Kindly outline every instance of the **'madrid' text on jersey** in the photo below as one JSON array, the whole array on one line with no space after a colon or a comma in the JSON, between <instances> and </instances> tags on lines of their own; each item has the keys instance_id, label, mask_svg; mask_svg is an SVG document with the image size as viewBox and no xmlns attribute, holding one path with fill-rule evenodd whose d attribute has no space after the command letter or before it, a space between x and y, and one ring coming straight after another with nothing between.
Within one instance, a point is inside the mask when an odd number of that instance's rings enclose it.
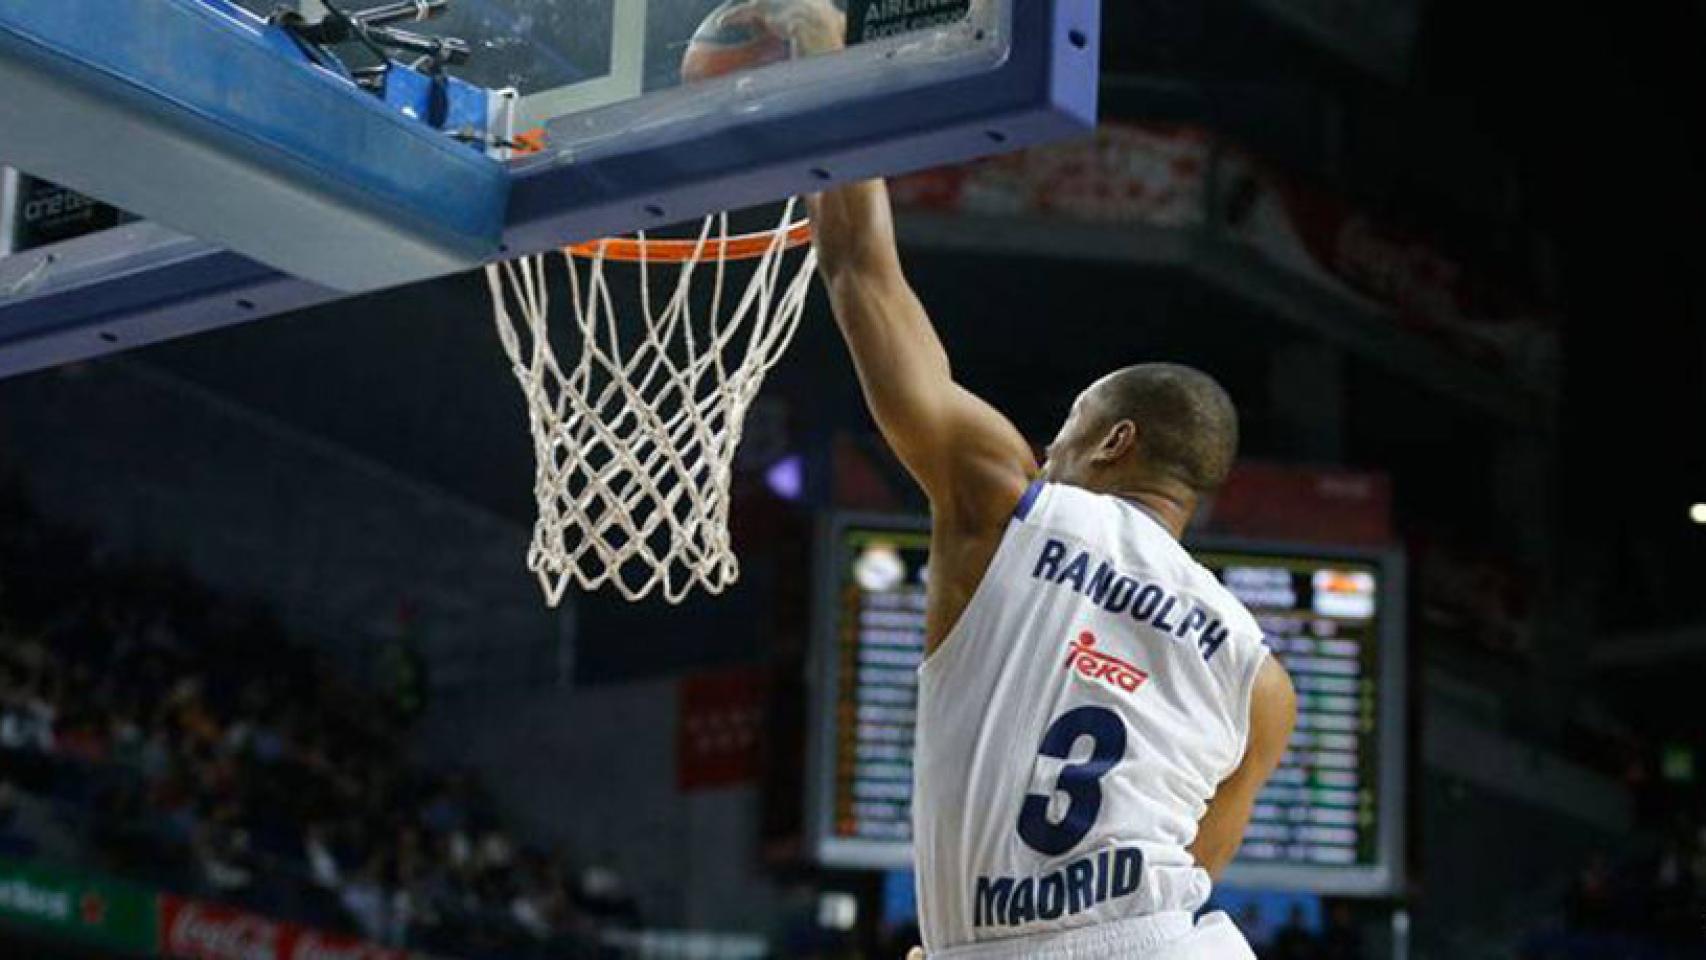
<instances>
[{"instance_id":1,"label":"'madrid' text on jersey","mask_svg":"<svg viewBox=\"0 0 1706 960\"><path fill-rule=\"evenodd\" d=\"M1068 587L1113 614L1125 613L1165 634L1196 643L1204 660L1211 659L1230 634L1228 628L1204 609L1181 599L1160 585L1152 583L1145 584L1082 550L1070 551L1065 543L1052 538L1045 541L1032 572L1033 578Z\"/></svg>"},{"instance_id":2,"label":"'madrid' text on jersey","mask_svg":"<svg viewBox=\"0 0 1706 960\"><path fill-rule=\"evenodd\" d=\"M981 927L1015 926L1077 914L1108 900L1127 896L1139 890L1143 868L1143 857L1140 849L1134 847L1107 850L1069 862L1061 869L1036 877L978 877L975 886L974 925Z\"/></svg>"}]
</instances>

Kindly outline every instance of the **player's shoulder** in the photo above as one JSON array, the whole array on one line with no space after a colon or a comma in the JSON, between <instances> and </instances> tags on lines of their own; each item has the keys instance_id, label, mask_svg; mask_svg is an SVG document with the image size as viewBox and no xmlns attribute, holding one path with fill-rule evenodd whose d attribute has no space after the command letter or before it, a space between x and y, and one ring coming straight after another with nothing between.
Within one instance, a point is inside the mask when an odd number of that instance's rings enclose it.
<instances>
[{"instance_id":1,"label":"player's shoulder","mask_svg":"<svg viewBox=\"0 0 1706 960\"><path fill-rule=\"evenodd\" d=\"M1216 574L1205 566L1193 556L1187 554L1186 559L1191 570L1190 575L1199 594L1211 599L1226 626L1235 633L1251 637L1259 642L1263 636L1262 628L1248 608Z\"/></svg>"},{"instance_id":2,"label":"player's shoulder","mask_svg":"<svg viewBox=\"0 0 1706 960\"><path fill-rule=\"evenodd\" d=\"M1108 532L1119 527L1121 510L1134 508L1120 505L1115 497L1069 484L1040 480L1032 481L1014 515L1016 519L1036 522L1071 532L1079 532L1089 535Z\"/></svg>"}]
</instances>

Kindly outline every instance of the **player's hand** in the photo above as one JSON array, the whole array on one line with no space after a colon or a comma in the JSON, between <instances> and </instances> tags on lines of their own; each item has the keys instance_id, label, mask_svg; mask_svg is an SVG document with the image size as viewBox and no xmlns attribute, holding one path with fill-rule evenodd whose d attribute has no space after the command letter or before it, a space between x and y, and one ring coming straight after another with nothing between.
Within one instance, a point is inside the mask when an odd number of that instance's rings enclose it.
<instances>
[{"instance_id":1,"label":"player's hand","mask_svg":"<svg viewBox=\"0 0 1706 960\"><path fill-rule=\"evenodd\" d=\"M812 56L842 50L845 44L846 15L829 0L750 0L750 2L730 9L724 17L724 24L736 24L746 20L757 21L773 34L789 39L794 57Z\"/></svg>"},{"instance_id":2,"label":"player's hand","mask_svg":"<svg viewBox=\"0 0 1706 960\"><path fill-rule=\"evenodd\" d=\"M926 955L922 947L913 947L907 954L906 960L926 960Z\"/></svg>"}]
</instances>

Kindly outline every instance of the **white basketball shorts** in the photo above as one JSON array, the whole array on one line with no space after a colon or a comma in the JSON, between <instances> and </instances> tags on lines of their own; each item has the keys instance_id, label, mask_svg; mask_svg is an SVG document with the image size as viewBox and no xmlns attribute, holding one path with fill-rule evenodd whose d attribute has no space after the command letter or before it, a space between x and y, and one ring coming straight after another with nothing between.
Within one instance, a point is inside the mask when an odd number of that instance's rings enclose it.
<instances>
[{"instance_id":1,"label":"white basketball shorts","mask_svg":"<svg viewBox=\"0 0 1706 960\"><path fill-rule=\"evenodd\" d=\"M931 960L1255 960L1255 953L1231 919L1223 912L1208 913L1194 923L1189 912L1175 911L1093 925L1063 932L966 945L929 954Z\"/></svg>"}]
</instances>

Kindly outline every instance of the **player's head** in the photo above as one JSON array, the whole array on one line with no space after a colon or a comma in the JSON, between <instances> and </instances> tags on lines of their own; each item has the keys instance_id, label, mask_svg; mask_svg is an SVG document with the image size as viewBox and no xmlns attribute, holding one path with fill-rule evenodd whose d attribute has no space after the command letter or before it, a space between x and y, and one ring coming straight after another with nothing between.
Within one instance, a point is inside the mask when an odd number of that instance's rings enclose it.
<instances>
[{"instance_id":1,"label":"player's head","mask_svg":"<svg viewBox=\"0 0 1706 960\"><path fill-rule=\"evenodd\" d=\"M1127 367L1098 380L1078 397L1058 435L1048 448L1044 478L1100 492L1129 493L1152 492L1188 500L1186 507L1221 486L1234 460L1238 441L1237 412L1229 396L1213 378L1188 366L1159 363Z\"/></svg>"}]
</instances>

